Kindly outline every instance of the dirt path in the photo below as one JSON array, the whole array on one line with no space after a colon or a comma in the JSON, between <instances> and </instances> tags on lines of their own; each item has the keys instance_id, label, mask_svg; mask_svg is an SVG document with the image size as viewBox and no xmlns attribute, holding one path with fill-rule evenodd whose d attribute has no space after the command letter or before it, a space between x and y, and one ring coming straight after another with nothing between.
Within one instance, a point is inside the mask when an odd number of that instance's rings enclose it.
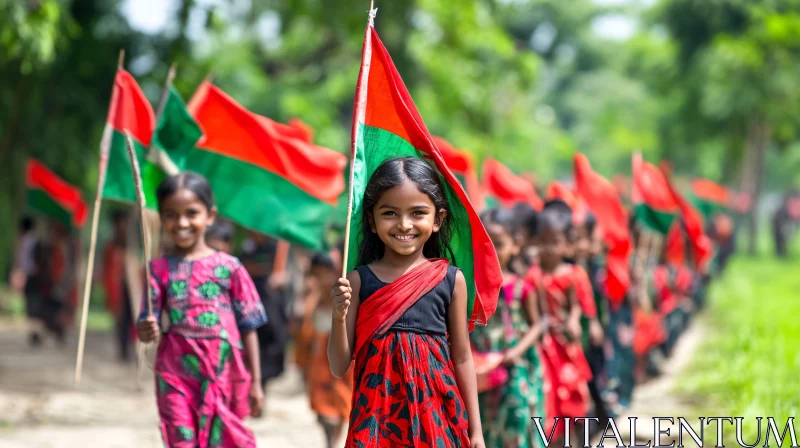
<instances>
[{"instance_id":1,"label":"dirt path","mask_svg":"<svg viewBox=\"0 0 800 448\"><path fill-rule=\"evenodd\" d=\"M694 319L690 326L677 342L672 356L664 365L662 375L635 388L631 407L626 414L616 419L624 443L630 443L630 432L629 417L637 417L636 430L636 439L645 445L654 433L654 424L653 417L692 417L695 407L688 397L682 396L674 392L680 374L690 363L705 335L705 328L701 317ZM671 428L670 435L677 435L677 420L675 425L661 425L662 429ZM673 439L666 436L662 438L662 443L669 444ZM608 441L606 445L612 443Z\"/></svg>"},{"instance_id":2,"label":"dirt path","mask_svg":"<svg viewBox=\"0 0 800 448\"><path fill-rule=\"evenodd\" d=\"M50 340L40 349L32 350L27 346L23 328L2 322L0 326L0 414L0 446L7 448L146 448L163 446L156 430L157 417L153 391L152 373L148 369L143 375L142 390L136 390L136 364L123 365L115 361L113 336L106 333L89 333L83 381L79 388L71 384L76 351L74 339L65 349L57 349ZM290 368L283 377L270 386L267 396L267 416L247 422L257 435L259 446L289 448L314 448L323 446L323 436L307 403L297 371ZM681 339L662 376L636 389L633 405L628 414L617 420L624 440L629 441L627 416L640 417L636 434L646 439L652 436L652 416L682 416L691 411L691 405L672 393L678 374L689 362L703 336L701 322L695 322Z\"/></svg>"},{"instance_id":3,"label":"dirt path","mask_svg":"<svg viewBox=\"0 0 800 448\"><path fill-rule=\"evenodd\" d=\"M148 370L143 374L142 390L136 390L136 363L124 365L116 361L112 334L94 333L88 335L82 384L77 388L72 382L76 348L74 339L65 349L58 349L51 340L34 351L27 346L23 329L3 322L0 331L0 410L0 446L7 448L84 448L88 447L131 448L162 447L157 428L157 416L153 390L152 373ZM323 446L323 436L309 407L296 370L291 369L282 378L271 385L267 394L267 414L264 418L249 420L248 424L256 433L260 447L314 448Z\"/></svg>"}]
</instances>

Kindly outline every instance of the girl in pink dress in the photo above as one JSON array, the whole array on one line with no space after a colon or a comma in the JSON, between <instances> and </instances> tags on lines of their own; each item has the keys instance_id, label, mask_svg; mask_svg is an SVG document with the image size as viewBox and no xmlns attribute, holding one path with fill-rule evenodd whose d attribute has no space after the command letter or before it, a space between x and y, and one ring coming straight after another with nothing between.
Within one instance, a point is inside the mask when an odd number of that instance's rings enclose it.
<instances>
[{"instance_id":1,"label":"girl in pink dress","mask_svg":"<svg viewBox=\"0 0 800 448\"><path fill-rule=\"evenodd\" d=\"M257 336L254 330L266 322L266 315L251 278L237 258L209 248L205 240L205 229L213 223L217 213L209 183L202 176L188 172L167 178L157 189L159 213L164 230L174 244L173 253L152 262L149 283L152 294L153 315L149 315L145 298L137 327L142 341L146 343L160 339L155 365L157 400L161 431L165 446L170 448L197 447L250 448L256 446L254 434L242 423L245 416L259 416L263 401Z\"/></svg>"}]
</instances>

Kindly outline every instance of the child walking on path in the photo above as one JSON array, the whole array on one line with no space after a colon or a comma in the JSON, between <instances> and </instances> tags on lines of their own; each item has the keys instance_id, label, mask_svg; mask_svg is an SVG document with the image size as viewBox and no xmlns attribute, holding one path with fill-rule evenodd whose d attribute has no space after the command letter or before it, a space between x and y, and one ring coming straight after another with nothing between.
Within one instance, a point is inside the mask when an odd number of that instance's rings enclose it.
<instances>
[{"instance_id":1,"label":"child walking on path","mask_svg":"<svg viewBox=\"0 0 800 448\"><path fill-rule=\"evenodd\" d=\"M137 326L142 342L150 342L160 338L154 369L156 374L157 399L162 437L168 448L198 447L249 448L256 446L254 434L244 426L243 419L246 415L259 416L264 394L261 388L258 342L255 330L266 322L266 316L251 278L236 258L208 247L205 240L205 229L213 223L217 213L210 186L203 177L193 173L184 173L167 178L156 192L161 221L165 231L174 244L173 253L152 262L149 283L152 293L154 315L148 316L146 298ZM159 324L162 313L168 316L169 328L162 331Z\"/></svg>"},{"instance_id":2,"label":"child walking on path","mask_svg":"<svg viewBox=\"0 0 800 448\"><path fill-rule=\"evenodd\" d=\"M475 371L469 343L467 313L467 285L463 273L444 258L451 253L450 242L449 202L435 170L422 160L412 157L387 160L378 167L367 183L363 201L362 229L364 237L359 248L359 266L331 290L334 309L328 353L332 374L343 377L355 356L353 405L346 447L442 446L484 448L477 396Z\"/></svg>"},{"instance_id":3,"label":"child walking on path","mask_svg":"<svg viewBox=\"0 0 800 448\"><path fill-rule=\"evenodd\" d=\"M328 292L337 279L337 273L341 273L341 253L333 256L318 254L312 258L310 272L319 287L315 290L317 304L312 312L312 321L313 331L308 372L308 392L311 407L318 417L319 422L325 432L327 447L332 448L340 441L347 427L347 420L350 414L353 385L353 373L351 368L343 378L334 377L330 370L327 349L331 327L332 304Z\"/></svg>"},{"instance_id":4,"label":"child walking on path","mask_svg":"<svg viewBox=\"0 0 800 448\"><path fill-rule=\"evenodd\" d=\"M492 209L481 217L495 247L503 271L504 281L496 312L487 322L486 327L476 327L469 336L474 350L483 356L501 355L503 361L493 372L500 371L506 379L500 385L490 381L478 395L485 439L489 447L518 448L540 447L539 439L531 417L544 417L543 377L536 343L542 334L538 303L532 285L510 271L511 264L520 250L513 237L515 224L510 211L501 209Z\"/></svg>"},{"instance_id":5,"label":"child walking on path","mask_svg":"<svg viewBox=\"0 0 800 448\"><path fill-rule=\"evenodd\" d=\"M545 368L546 414L548 421L546 433L549 437L555 427L555 438L563 437L563 417L586 417L589 398L587 383L592 376L581 345L582 330L580 320L582 309L576 296L575 279L573 268L564 262L564 251L571 222L571 211L565 203L556 200L548 203L540 215L539 239L541 271L528 277L534 285L544 312L549 321L548 330L542 341L542 355Z\"/></svg>"}]
</instances>

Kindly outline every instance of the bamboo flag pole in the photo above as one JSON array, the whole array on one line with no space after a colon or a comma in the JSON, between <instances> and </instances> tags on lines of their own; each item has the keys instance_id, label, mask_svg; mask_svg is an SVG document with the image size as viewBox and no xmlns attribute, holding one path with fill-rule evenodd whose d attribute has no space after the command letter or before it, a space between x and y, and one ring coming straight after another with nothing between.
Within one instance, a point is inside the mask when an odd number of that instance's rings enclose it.
<instances>
[{"instance_id":1,"label":"bamboo flag pole","mask_svg":"<svg viewBox=\"0 0 800 448\"><path fill-rule=\"evenodd\" d=\"M150 209L144 208L137 204L139 218L142 229L142 245L146 269L149 269L149 260L157 251L159 243L159 216ZM177 174L178 170L174 163L166 157L160 149L154 147L152 143L146 148L146 159L157 166L169 175ZM169 68L166 80L158 102L155 114L156 123L159 122L165 108L169 95L170 88L176 76L176 63L173 63ZM147 356L142 342L137 342L137 373L136 377L137 389L141 390L141 379L145 365L144 361ZM139 310L131 315L135 323L141 310ZM151 311L151 298L148 294L148 309ZM145 281L149 283L149 272ZM142 177L134 175L135 180ZM133 256L137 259L136 265L138 266L138 257ZM148 293L152 294L147 285ZM141 297L139 294L132 297Z\"/></svg>"},{"instance_id":2,"label":"bamboo flag pole","mask_svg":"<svg viewBox=\"0 0 800 448\"><path fill-rule=\"evenodd\" d=\"M82 366L84 354L90 297L93 276L99 219L102 201L102 195L107 172L110 143L110 127L107 122L101 145L100 158L98 170L98 178L92 220L90 239L90 246L87 263L87 272L85 278L82 301L82 308L78 347L74 380L75 385L80 384L82 372ZM121 50L118 58L117 73L123 69L125 52ZM112 106L114 102L114 94L112 89Z\"/></svg>"},{"instance_id":3,"label":"bamboo flag pole","mask_svg":"<svg viewBox=\"0 0 800 448\"><path fill-rule=\"evenodd\" d=\"M169 157L160 149L153 146L152 140L146 151L148 161L156 165L168 175L175 175L179 173L179 169ZM157 249L159 242L159 219L158 214L149 209L145 209L142 219L145 220L149 228L149 234L148 245L145 249L152 255ZM164 111L169 96L170 88L176 76L176 62L170 66L167 77L158 102L155 114L156 123L159 123Z\"/></svg>"},{"instance_id":4,"label":"bamboo flag pole","mask_svg":"<svg viewBox=\"0 0 800 448\"><path fill-rule=\"evenodd\" d=\"M352 218L354 194L354 169L355 153L357 143L354 138L351 155L350 166L348 201L344 245L342 264L342 273L341 278L346 278L347 274L349 256ZM363 108L366 97L367 90L361 91L363 86L359 86L356 94L360 96L357 100L360 104L356 107ZM373 24L376 13L374 6L374 0L370 0L370 4L368 28ZM366 63L362 59L362 69ZM357 123L354 123L354 130L357 129Z\"/></svg>"},{"instance_id":5,"label":"bamboo flag pole","mask_svg":"<svg viewBox=\"0 0 800 448\"><path fill-rule=\"evenodd\" d=\"M135 186L136 198L140 213L142 217L141 223L142 241L143 241L146 277L148 282L150 278L150 255L147 249L149 245L149 240L147 224L144 220L144 216L146 204L142 186L141 175L133 140L128 130L125 130L125 139L132 168L133 178ZM152 303L152 288L146 287L148 316L153 316Z\"/></svg>"}]
</instances>

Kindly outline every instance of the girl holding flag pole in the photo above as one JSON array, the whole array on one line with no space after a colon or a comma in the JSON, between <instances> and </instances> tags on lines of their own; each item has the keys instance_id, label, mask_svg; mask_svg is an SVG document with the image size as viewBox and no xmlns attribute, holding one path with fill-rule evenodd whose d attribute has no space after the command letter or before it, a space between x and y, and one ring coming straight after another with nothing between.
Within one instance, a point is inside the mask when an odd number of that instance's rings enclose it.
<instances>
[{"instance_id":1,"label":"girl holding flag pole","mask_svg":"<svg viewBox=\"0 0 800 448\"><path fill-rule=\"evenodd\" d=\"M367 184L363 204L363 241L359 248L359 266L334 286L331 292L334 307L331 335L328 348L331 371L337 377L345 376L355 356L355 384L347 447L366 446L385 447L398 445L485 447L479 415L475 372L467 330L467 287L464 275L445 258L451 250L448 214L450 207L436 173L427 163L412 157L389 160L380 165Z\"/></svg>"},{"instance_id":2,"label":"girl holding flag pole","mask_svg":"<svg viewBox=\"0 0 800 448\"><path fill-rule=\"evenodd\" d=\"M173 448L186 447L255 447L255 436L241 421L246 415L259 416L263 402L263 392L261 388L258 341L255 330L266 322L266 316L252 280L238 259L208 247L205 238L206 228L214 222L217 213L210 186L205 178L192 172L167 177L156 192L161 220L166 234L174 244L174 253L152 261L148 284L152 301L145 300L137 326L142 341L147 343L160 339L155 365L158 404L162 437L166 445ZM169 329L163 333L159 324L162 313L168 315Z\"/></svg>"},{"instance_id":3,"label":"girl holding flag pole","mask_svg":"<svg viewBox=\"0 0 800 448\"><path fill-rule=\"evenodd\" d=\"M344 255L345 272L331 291L333 310L328 356L332 373L338 377L345 375L353 358L355 379L347 447L442 446L485 448L478 407L476 377L468 335L471 325L484 324L494 312L503 276L492 243L464 190L449 168L422 120L400 76L374 28L375 10L371 10L363 47L362 64L355 96L348 214ZM347 255L350 246L359 250L352 258ZM351 216L357 217L362 222L351 227Z\"/></svg>"}]
</instances>

